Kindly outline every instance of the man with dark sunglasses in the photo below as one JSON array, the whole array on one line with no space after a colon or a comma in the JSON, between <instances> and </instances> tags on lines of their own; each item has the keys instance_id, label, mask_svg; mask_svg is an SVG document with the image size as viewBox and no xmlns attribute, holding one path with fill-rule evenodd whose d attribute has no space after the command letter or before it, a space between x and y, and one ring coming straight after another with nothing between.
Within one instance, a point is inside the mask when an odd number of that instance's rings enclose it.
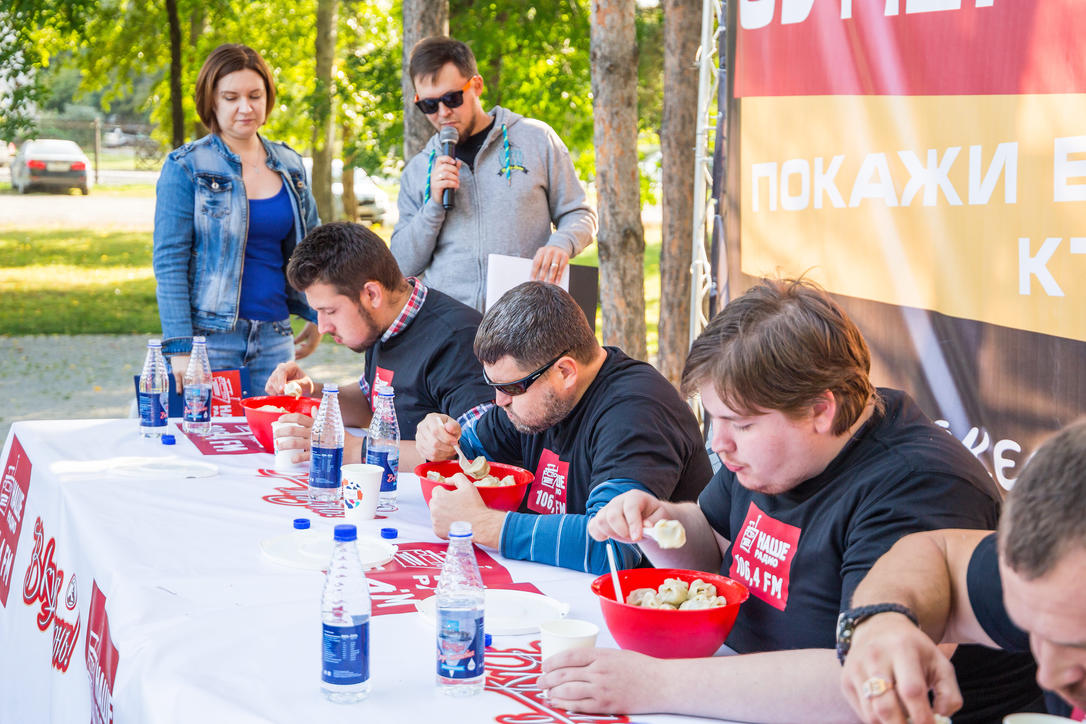
<instances>
[{"instance_id":1,"label":"man with dark sunglasses","mask_svg":"<svg viewBox=\"0 0 1086 724\"><path fill-rule=\"evenodd\" d=\"M635 489L671 501L694 501L713 473L697 421L674 387L649 364L630 358L615 347L600 347L580 307L564 290L549 283L527 282L506 293L483 317L473 345L497 404L472 423L462 425L445 414L430 413L419 425L416 438L417 451L428 460L455 458L454 444L459 444L464 453L526 468L535 475L518 513L487 509L473 484L460 485L455 491L436 490L429 506L435 532L444 538L453 520L471 520L476 542L500 550L504 556L598 573L607 569L606 544L592 540L586 532L590 518L617 494ZM641 563L641 553L635 545L617 544L623 568Z\"/></svg>"},{"instance_id":2,"label":"man with dark sunglasses","mask_svg":"<svg viewBox=\"0 0 1086 724\"><path fill-rule=\"evenodd\" d=\"M484 85L471 50L465 44L447 37L430 37L419 42L413 50L408 68L416 91L416 106L439 132L448 127L457 130L454 156L445 155L437 133L404 169L398 198L399 218L391 238L391 249L405 275L415 275L469 306L484 309L488 255L494 253L533 259L532 279L558 283L570 259L591 243L596 230L596 213L588 204L567 149L549 125L496 106L486 113L479 98ZM453 208L446 209L441 200L446 189L454 191Z\"/></svg>"}]
</instances>

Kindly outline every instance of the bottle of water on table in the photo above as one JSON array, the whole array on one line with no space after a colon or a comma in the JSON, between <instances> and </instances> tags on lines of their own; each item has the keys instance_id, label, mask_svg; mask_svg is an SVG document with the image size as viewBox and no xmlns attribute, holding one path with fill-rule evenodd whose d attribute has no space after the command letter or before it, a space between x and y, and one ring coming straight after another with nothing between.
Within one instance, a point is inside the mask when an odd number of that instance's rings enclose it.
<instances>
[{"instance_id":1,"label":"bottle of water on table","mask_svg":"<svg viewBox=\"0 0 1086 724\"><path fill-rule=\"evenodd\" d=\"M458 521L451 524L447 552L441 571L436 593L437 663L437 684L442 693L454 696L466 696L480 693L485 685L484 652L484 617L485 591L472 543L472 528L470 522Z\"/></svg>"},{"instance_id":2,"label":"bottle of water on table","mask_svg":"<svg viewBox=\"0 0 1086 724\"><path fill-rule=\"evenodd\" d=\"M365 462L383 467L384 471L379 496L379 505L386 509L396 506L399 458L399 444L400 436L394 404L394 388L390 385L382 385L379 389L368 433Z\"/></svg>"},{"instance_id":3,"label":"bottle of water on table","mask_svg":"<svg viewBox=\"0 0 1086 724\"><path fill-rule=\"evenodd\" d=\"M366 698L370 691L369 653L369 627L371 608L368 585L358 554L356 526L348 524L334 527L334 549L327 573L321 600L322 634L322 667L321 688L326 698L335 703L354 703Z\"/></svg>"},{"instance_id":4,"label":"bottle of water on table","mask_svg":"<svg viewBox=\"0 0 1086 724\"><path fill-rule=\"evenodd\" d=\"M205 337L195 335L188 365L183 378L184 413L183 426L184 432L206 436L211 430L212 374L208 357Z\"/></svg>"},{"instance_id":5,"label":"bottle of water on table","mask_svg":"<svg viewBox=\"0 0 1086 724\"><path fill-rule=\"evenodd\" d=\"M139 380L138 403L140 418L140 433L143 438L160 438L166 428L168 420L168 375L159 339L150 339L147 345L147 353Z\"/></svg>"},{"instance_id":6,"label":"bottle of water on table","mask_svg":"<svg viewBox=\"0 0 1086 724\"><path fill-rule=\"evenodd\" d=\"M323 395L311 432L311 457L308 492L310 502L342 502L342 483L341 472L344 444L344 430L338 400L338 385L324 384Z\"/></svg>"}]
</instances>

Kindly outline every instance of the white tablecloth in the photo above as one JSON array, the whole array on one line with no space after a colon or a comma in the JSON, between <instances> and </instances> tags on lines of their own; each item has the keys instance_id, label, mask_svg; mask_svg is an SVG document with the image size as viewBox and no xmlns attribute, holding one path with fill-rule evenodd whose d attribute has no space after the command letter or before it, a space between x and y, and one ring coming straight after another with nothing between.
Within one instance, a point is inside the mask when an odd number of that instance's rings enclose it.
<instances>
[{"instance_id":1,"label":"white tablecloth","mask_svg":"<svg viewBox=\"0 0 1086 724\"><path fill-rule=\"evenodd\" d=\"M337 519L323 519L301 506L302 481L272 472L271 454L203 456L172 423L176 446L140 439L136 420L16 422L4 444L0 516L0 722L26 724L37 722L318 722L405 721L391 716L411 714L411 721L481 722L492 721L578 722L610 720L552 710L541 701L534 685L538 668L538 635L497 636L486 656L489 684L483 695L462 699L443 697L434 687L434 631L415 611L375 616L371 624L371 696L351 707L326 703L319 690L321 573L277 565L260 553L261 540L290 532L294 517L308 517L329 534ZM614 646L589 587L590 575L542 565L504 559L491 552L515 582L530 582L544 593L570 605L570 615L600 624L600 646ZM360 525L360 535L376 536L380 527L397 527L400 546L437 541L414 475L401 474L399 511ZM213 477L152 479L118 473L118 461L135 457L174 458L212 463L220 470ZM431 578L422 575L416 590L374 591L374 610L423 598ZM637 722L699 721L683 717L636 715Z\"/></svg>"}]
</instances>

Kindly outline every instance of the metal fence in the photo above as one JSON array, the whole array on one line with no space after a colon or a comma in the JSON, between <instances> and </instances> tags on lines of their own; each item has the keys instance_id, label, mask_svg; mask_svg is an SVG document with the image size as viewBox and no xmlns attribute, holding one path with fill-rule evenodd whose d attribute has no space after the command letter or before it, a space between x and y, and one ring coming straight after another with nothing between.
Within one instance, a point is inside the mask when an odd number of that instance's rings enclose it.
<instances>
[{"instance_id":1,"label":"metal fence","mask_svg":"<svg viewBox=\"0 0 1086 724\"><path fill-rule=\"evenodd\" d=\"M167 149L151 136L152 126L143 124L124 124L104 123L100 119L88 120L75 120L41 115L37 120L36 138L57 138L71 140L77 143L90 158L96 175L103 170L158 170L162 165Z\"/></svg>"}]
</instances>

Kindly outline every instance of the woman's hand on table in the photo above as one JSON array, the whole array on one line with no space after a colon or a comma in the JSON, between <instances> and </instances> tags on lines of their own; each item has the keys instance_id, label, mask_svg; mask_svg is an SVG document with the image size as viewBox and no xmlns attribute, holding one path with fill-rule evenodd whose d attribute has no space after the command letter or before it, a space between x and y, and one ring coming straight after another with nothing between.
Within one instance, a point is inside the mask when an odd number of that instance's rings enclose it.
<instances>
[{"instance_id":1,"label":"woman's hand on table","mask_svg":"<svg viewBox=\"0 0 1086 724\"><path fill-rule=\"evenodd\" d=\"M432 412L427 414L417 427L415 440L417 452L426 460L432 461L447 460L457 456L453 446L458 444L461 432L460 425L452 418L447 415Z\"/></svg>"},{"instance_id":2,"label":"woman's hand on table","mask_svg":"<svg viewBox=\"0 0 1086 724\"><path fill-rule=\"evenodd\" d=\"M179 355L170 356L170 365L175 382L176 393L183 394L183 378L188 366L190 357L189 355Z\"/></svg>"},{"instance_id":3,"label":"woman's hand on table","mask_svg":"<svg viewBox=\"0 0 1086 724\"><path fill-rule=\"evenodd\" d=\"M321 335L316 324L308 321L294 338L295 352L295 359L302 359L313 353L319 345L321 340Z\"/></svg>"},{"instance_id":4,"label":"woman's hand on table","mask_svg":"<svg viewBox=\"0 0 1086 724\"><path fill-rule=\"evenodd\" d=\"M542 664L542 674L538 680L538 687L544 691L551 705L572 711L614 714L625 714L653 711L664 711L657 687L645 684L656 680L656 670L661 661L636 652L612 649L588 648L577 648L560 652L549 657Z\"/></svg>"},{"instance_id":5,"label":"woman's hand on table","mask_svg":"<svg viewBox=\"0 0 1086 724\"><path fill-rule=\"evenodd\" d=\"M277 450L288 450L295 451L292 455L292 462L297 463L307 462L310 458L310 435L314 420L309 416L299 413L287 413L278 418L278 422L289 424L284 426L276 426L275 435L275 446Z\"/></svg>"}]
</instances>

